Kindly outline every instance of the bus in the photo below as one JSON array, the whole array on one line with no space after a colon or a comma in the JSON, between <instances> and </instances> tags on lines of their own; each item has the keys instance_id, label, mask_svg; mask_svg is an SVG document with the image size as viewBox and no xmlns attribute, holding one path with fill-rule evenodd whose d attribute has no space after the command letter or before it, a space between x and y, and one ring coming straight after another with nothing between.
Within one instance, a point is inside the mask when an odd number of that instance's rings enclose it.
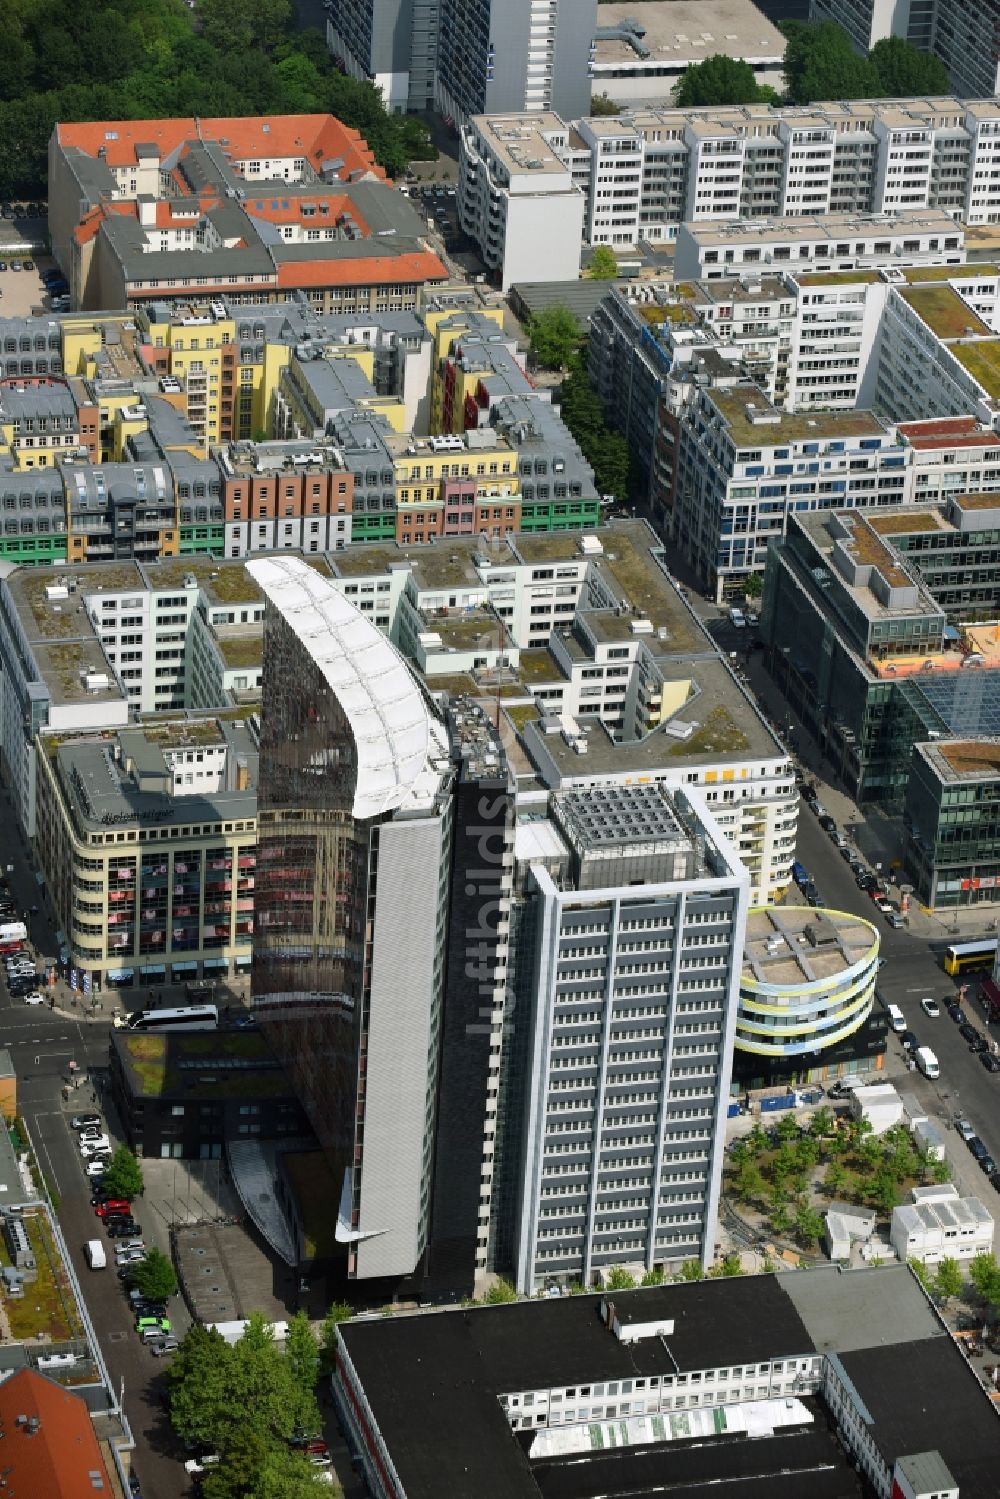
<instances>
[{"instance_id":1,"label":"bus","mask_svg":"<svg viewBox=\"0 0 1000 1499\"><path fill-rule=\"evenodd\" d=\"M993 970L996 959L998 939L954 944L946 949L943 960L944 970L953 977L971 972Z\"/></svg>"},{"instance_id":2,"label":"bus","mask_svg":"<svg viewBox=\"0 0 1000 1499\"><path fill-rule=\"evenodd\" d=\"M214 1005L199 1005L182 1008L163 1008L138 1011L129 1016L127 1029L134 1031L163 1030L186 1030L191 1031L216 1029L218 1025L218 1008Z\"/></svg>"}]
</instances>

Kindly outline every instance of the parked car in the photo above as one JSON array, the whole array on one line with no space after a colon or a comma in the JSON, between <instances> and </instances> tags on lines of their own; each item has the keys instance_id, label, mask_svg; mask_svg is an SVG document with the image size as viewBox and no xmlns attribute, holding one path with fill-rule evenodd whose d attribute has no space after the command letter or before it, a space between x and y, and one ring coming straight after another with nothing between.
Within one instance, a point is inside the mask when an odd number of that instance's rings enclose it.
<instances>
[{"instance_id":1,"label":"parked car","mask_svg":"<svg viewBox=\"0 0 1000 1499\"><path fill-rule=\"evenodd\" d=\"M989 1178L991 1186L996 1190L1000 1192L1000 1170L993 1172Z\"/></svg>"},{"instance_id":2,"label":"parked car","mask_svg":"<svg viewBox=\"0 0 1000 1499\"><path fill-rule=\"evenodd\" d=\"M120 1266L124 1266L136 1263L146 1258L146 1250L127 1249L116 1251L116 1263Z\"/></svg>"},{"instance_id":3,"label":"parked car","mask_svg":"<svg viewBox=\"0 0 1000 1499\"><path fill-rule=\"evenodd\" d=\"M835 820L825 813L818 817L819 826L826 832L832 836L837 830L837 826Z\"/></svg>"},{"instance_id":4,"label":"parked car","mask_svg":"<svg viewBox=\"0 0 1000 1499\"><path fill-rule=\"evenodd\" d=\"M941 1012L940 1007L936 1000L931 997L925 997L920 1000L920 1007L926 1015L932 1018L938 1018Z\"/></svg>"},{"instance_id":5,"label":"parked car","mask_svg":"<svg viewBox=\"0 0 1000 1499\"><path fill-rule=\"evenodd\" d=\"M908 1029L900 1033L900 1041L905 1051L916 1051L919 1045L917 1038L914 1032Z\"/></svg>"},{"instance_id":6,"label":"parked car","mask_svg":"<svg viewBox=\"0 0 1000 1499\"><path fill-rule=\"evenodd\" d=\"M172 1334L168 1334L150 1343L151 1351L154 1357L161 1357L174 1351L179 1347L179 1342L176 1336Z\"/></svg>"},{"instance_id":7,"label":"parked car","mask_svg":"<svg viewBox=\"0 0 1000 1499\"><path fill-rule=\"evenodd\" d=\"M100 1127L103 1121L99 1113L83 1113L72 1117L70 1121L71 1128L77 1131L81 1131L93 1127Z\"/></svg>"},{"instance_id":8,"label":"parked car","mask_svg":"<svg viewBox=\"0 0 1000 1499\"><path fill-rule=\"evenodd\" d=\"M1000 1072L1000 1057L988 1051L983 1051L979 1053L979 1060L987 1071L991 1073L995 1073Z\"/></svg>"},{"instance_id":9,"label":"parked car","mask_svg":"<svg viewBox=\"0 0 1000 1499\"><path fill-rule=\"evenodd\" d=\"M958 1024L964 1023L965 1019L965 1014L960 1003L956 1002L949 1002L946 1007L948 1014L953 1021Z\"/></svg>"},{"instance_id":10,"label":"parked car","mask_svg":"<svg viewBox=\"0 0 1000 1499\"><path fill-rule=\"evenodd\" d=\"M87 1175L95 1178L102 1177L105 1169L105 1160L99 1156L91 1160L85 1162L85 1171Z\"/></svg>"},{"instance_id":11,"label":"parked car","mask_svg":"<svg viewBox=\"0 0 1000 1499\"><path fill-rule=\"evenodd\" d=\"M976 1138L976 1133L974 1128L969 1120L962 1118L956 1122L956 1129L963 1141L968 1144L972 1139Z\"/></svg>"},{"instance_id":12,"label":"parked car","mask_svg":"<svg viewBox=\"0 0 1000 1499\"><path fill-rule=\"evenodd\" d=\"M976 1158L982 1171L988 1176L992 1175L997 1169L996 1163L992 1156L987 1152L984 1156Z\"/></svg>"},{"instance_id":13,"label":"parked car","mask_svg":"<svg viewBox=\"0 0 1000 1499\"><path fill-rule=\"evenodd\" d=\"M136 1330L140 1332L152 1328L167 1333L171 1332L171 1325L169 1319L165 1317L153 1317L141 1316L136 1319Z\"/></svg>"},{"instance_id":14,"label":"parked car","mask_svg":"<svg viewBox=\"0 0 1000 1499\"><path fill-rule=\"evenodd\" d=\"M810 803L816 802L818 794L815 786L809 783L804 783L800 789L800 793L803 799Z\"/></svg>"},{"instance_id":15,"label":"parked car","mask_svg":"<svg viewBox=\"0 0 1000 1499\"><path fill-rule=\"evenodd\" d=\"M102 1197L102 1200L95 1205L95 1214L102 1218L115 1213L131 1211L131 1203L129 1199L118 1197Z\"/></svg>"},{"instance_id":16,"label":"parked car","mask_svg":"<svg viewBox=\"0 0 1000 1499\"><path fill-rule=\"evenodd\" d=\"M971 1153L978 1163L988 1156L989 1153L984 1143L978 1135L974 1135L966 1142Z\"/></svg>"}]
</instances>

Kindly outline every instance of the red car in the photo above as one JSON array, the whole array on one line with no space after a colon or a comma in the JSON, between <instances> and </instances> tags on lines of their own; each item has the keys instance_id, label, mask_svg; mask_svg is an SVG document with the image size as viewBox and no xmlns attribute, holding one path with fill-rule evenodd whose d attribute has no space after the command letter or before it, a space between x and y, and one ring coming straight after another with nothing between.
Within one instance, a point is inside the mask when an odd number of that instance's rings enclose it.
<instances>
[{"instance_id":1,"label":"red car","mask_svg":"<svg viewBox=\"0 0 1000 1499\"><path fill-rule=\"evenodd\" d=\"M126 1214L130 1213L131 1207L130 1201L126 1199L110 1199L95 1206L95 1214L102 1219L109 1215L119 1213Z\"/></svg>"},{"instance_id":2,"label":"red car","mask_svg":"<svg viewBox=\"0 0 1000 1499\"><path fill-rule=\"evenodd\" d=\"M873 886L868 891L869 896L874 904L887 899L887 893L878 886Z\"/></svg>"},{"instance_id":3,"label":"red car","mask_svg":"<svg viewBox=\"0 0 1000 1499\"><path fill-rule=\"evenodd\" d=\"M9 955L23 951L25 945L19 940L0 943L0 954Z\"/></svg>"}]
</instances>

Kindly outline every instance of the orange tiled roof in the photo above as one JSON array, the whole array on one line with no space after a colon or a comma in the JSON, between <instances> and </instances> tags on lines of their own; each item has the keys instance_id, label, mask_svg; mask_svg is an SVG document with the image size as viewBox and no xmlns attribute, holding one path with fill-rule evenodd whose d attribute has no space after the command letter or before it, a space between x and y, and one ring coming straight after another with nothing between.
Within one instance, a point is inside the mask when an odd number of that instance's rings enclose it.
<instances>
[{"instance_id":1,"label":"orange tiled roof","mask_svg":"<svg viewBox=\"0 0 1000 1499\"><path fill-rule=\"evenodd\" d=\"M368 226L351 200L342 194L321 192L304 198L277 199L268 194L255 198L249 194L240 204L251 217L279 224L300 224L310 228L333 227L341 215L349 213L362 232L367 234ZM304 217L302 212L303 202L311 205L311 213ZM321 204L326 204L327 210L324 214L316 211ZM279 208L275 206L276 201L287 205Z\"/></svg>"},{"instance_id":2,"label":"orange tiled roof","mask_svg":"<svg viewBox=\"0 0 1000 1499\"><path fill-rule=\"evenodd\" d=\"M285 288L411 283L420 283L447 279L447 271L438 257L430 252L421 251L392 256L360 257L340 260L286 261L278 264L278 287Z\"/></svg>"},{"instance_id":3,"label":"orange tiled roof","mask_svg":"<svg viewBox=\"0 0 1000 1499\"><path fill-rule=\"evenodd\" d=\"M61 145L75 147L95 158L102 148L109 167L134 166L137 161L135 147L140 144L156 145L164 157L190 140L200 138L221 144L233 161L301 156L317 169L324 161L341 158L340 174L345 177L355 171L370 172L385 181L385 175L362 136L329 114L312 114L259 117L221 117L196 121L190 117L167 120L112 121L58 124L57 136Z\"/></svg>"},{"instance_id":4,"label":"orange tiled roof","mask_svg":"<svg viewBox=\"0 0 1000 1499\"><path fill-rule=\"evenodd\" d=\"M107 1493L112 1487L85 1400L32 1370L25 1368L0 1385L0 1425L5 1435L2 1458L7 1483L11 1492L48 1499L94 1499L95 1489L89 1474L96 1473L103 1479ZM32 1433L17 1418L24 1416L39 1423Z\"/></svg>"}]
</instances>

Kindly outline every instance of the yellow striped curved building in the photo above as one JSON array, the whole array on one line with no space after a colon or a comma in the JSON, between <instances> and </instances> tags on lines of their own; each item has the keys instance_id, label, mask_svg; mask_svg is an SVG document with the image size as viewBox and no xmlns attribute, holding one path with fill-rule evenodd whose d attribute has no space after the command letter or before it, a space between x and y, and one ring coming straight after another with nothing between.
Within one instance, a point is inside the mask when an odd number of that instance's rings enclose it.
<instances>
[{"instance_id":1,"label":"yellow striped curved building","mask_svg":"<svg viewBox=\"0 0 1000 1499\"><path fill-rule=\"evenodd\" d=\"M848 912L806 907L767 905L752 908L748 916L735 1040L737 1050L771 1059L792 1058L817 1054L843 1041L864 1024L872 1010L879 952L879 935L873 924Z\"/></svg>"}]
</instances>

